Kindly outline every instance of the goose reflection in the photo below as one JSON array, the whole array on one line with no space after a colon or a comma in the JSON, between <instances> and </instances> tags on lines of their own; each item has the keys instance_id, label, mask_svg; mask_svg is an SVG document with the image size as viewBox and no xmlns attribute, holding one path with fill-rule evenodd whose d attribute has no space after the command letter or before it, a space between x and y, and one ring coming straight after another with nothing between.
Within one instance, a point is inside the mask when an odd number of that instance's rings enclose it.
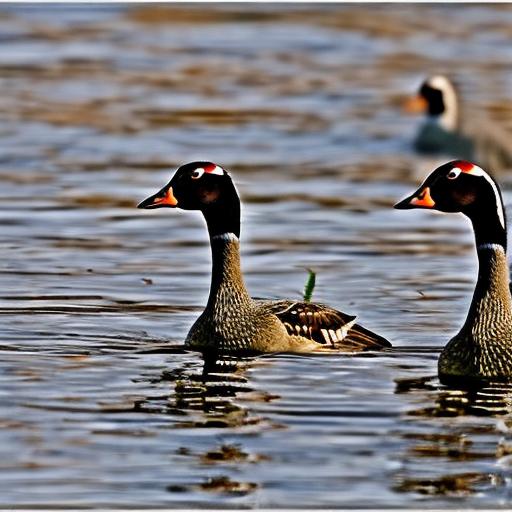
<instances>
[{"instance_id":1,"label":"goose reflection","mask_svg":"<svg viewBox=\"0 0 512 512\"><path fill-rule=\"evenodd\" d=\"M428 392L433 395L433 404L409 411L407 415L429 417L470 415L485 416L504 415L512 412L512 383L490 381L472 386L444 386L439 383L436 376L425 376L415 378L394 380L396 384L395 394L414 392Z\"/></svg>"},{"instance_id":2,"label":"goose reflection","mask_svg":"<svg viewBox=\"0 0 512 512\"><path fill-rule=\"evenodd\" d=\"M220 356L213 354L203 354L201 358L194 361L189 361L181 366L171 370L165 369L151 382L160 388L162 384L169 384L173 386L170 392L147 397L137 403L138 411L161 413L177 417L174 428L232 428L258 424L264 420L255 414L248 408L236 401L243 394L245 401L250 394L250 401L259 401L266 402L279 397L252 388L246 375L247 370L256 364L264 364L260 358Z\"/></svg>"},{"instance_id":3,"label":"goose reflection","mask_svg":"<svg viewBox=\"0 0 512 512\"><path fill-rule=\"evenodd\" d=\"M504 421L512 410L512 385L499 382L489 382L476 387L449 387L441 385L436 376L425 376L417 378L396 379L395 394L416 394L422 405L406 411L405 415L408 425L401 435L406 447L399 456L400 468L394 476L393 491L429 496L448 497L462 497L479 493L495 492L506 485L506 477L502 462L510 453L511 430ZM502 430L503 436L496 442L497 430ZM472 470L459 471L464 463Z\"/></svg>"}]
</instances>

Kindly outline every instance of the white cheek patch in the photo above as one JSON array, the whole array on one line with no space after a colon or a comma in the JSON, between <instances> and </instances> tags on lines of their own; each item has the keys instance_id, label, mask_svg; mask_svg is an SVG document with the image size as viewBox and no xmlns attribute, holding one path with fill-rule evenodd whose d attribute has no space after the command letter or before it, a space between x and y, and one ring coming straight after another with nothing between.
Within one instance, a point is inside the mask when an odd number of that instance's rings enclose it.
<instances>
[{"instance_id":1,"label":"white cheek patch","mask_svg":"<svg viewBox=\"0 0 512 512\"><path fill-rule=\"evenodd\" d=\"M467 174L482 177L489 183L494 191L497 211L498 216L503 229L505 229L505 220L504 209L500 195L496 184L489 174L479 167L480 166L473 165L472 168L466 171L462 170Z\"/></svg>"}]
</instances>

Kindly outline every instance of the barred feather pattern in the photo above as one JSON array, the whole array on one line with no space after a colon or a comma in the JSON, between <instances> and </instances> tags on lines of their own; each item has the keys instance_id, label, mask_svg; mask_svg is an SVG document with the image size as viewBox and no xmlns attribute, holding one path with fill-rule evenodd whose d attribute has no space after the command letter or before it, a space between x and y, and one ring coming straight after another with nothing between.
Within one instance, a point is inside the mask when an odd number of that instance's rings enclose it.
<instances>
[{"instance_id":1,"label":"barred feather pattern","mask_svg":"<svg viewBox=\"0 0 512 512\"><path fill-rule=\"evenodd\" d=\"M506 379L512 377L512 300L509 287L509 271L505 251L500 245L492 248L487 247L479 250L480 267L478 280L469 312L465 323L460 332L444 347L439 360L439 374L442 381L465 376L473 378L492 379Z\"/></svg>"},{"instance_id":2,"label":"barred feather pattern","mask_svg":"<svg viewBox=\"0 0 512 512\"><path fill-rule=\"evenodd\" d=\"M297 302L286 300L264 302L262 305L277 316L284 324L289 334L295 334L307 337L326 347L338 348L342 347L347 350L359 350L378 349L392 346L386 339L356 324L354 316L346 314L325 305L301 301Z\"/></svg>"},{"instance_id":3,"label":"barred feather pattern","mask_svg":"<svg viewBox=\"0 0 512 512\"><path fill-rule=\"evenodd\" d=\"M279 301L271 301L261 302L261 307L277 316L283 324L290 335L298 335L316 341L317 343L335 346L339 342L343 341L348 331L355 321L355 316L348 315L333 309L327 306L305 302L297 302L285 300Z\"/></svg>"}]
</instances>

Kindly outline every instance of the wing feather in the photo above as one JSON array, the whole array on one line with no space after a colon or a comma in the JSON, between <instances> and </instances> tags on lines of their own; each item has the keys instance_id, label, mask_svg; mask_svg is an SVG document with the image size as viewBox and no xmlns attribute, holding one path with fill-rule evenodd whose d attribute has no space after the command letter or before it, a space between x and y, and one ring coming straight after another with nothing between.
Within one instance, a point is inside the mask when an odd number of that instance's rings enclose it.
<instances>
[{"instance_id":1,"label":"wing feather","mask_svg":"<svg viewBox=\"0 0 512 512\"><path fill-rule=\"evenodd\" d=\"M297 335L314 341L322 345L353 350L378 349L392 345L384 338L355 323L355 317L321 304L299 301L282 300L278 301L261 302L263 307L278 317L285 327L290 335Z\"/></svg>"}]
</instances>

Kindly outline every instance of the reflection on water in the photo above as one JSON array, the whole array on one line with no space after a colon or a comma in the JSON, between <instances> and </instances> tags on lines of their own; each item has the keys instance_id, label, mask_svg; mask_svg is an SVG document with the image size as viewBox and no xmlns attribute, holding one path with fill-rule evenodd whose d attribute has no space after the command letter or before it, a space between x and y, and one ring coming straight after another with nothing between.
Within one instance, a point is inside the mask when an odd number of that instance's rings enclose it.
<instances>
[{"instance_id":1,"label":"reflection on water","mask_svg":"<svg viewBox=\"0 0 512 512\"><path fill-rule=\"evenodd\" d=\"M455 389L440 385L435 377L422 377L409 379L397 380L396 393L416 393L422 390L430 397L420 407L406 411L407 415L416 419L416 431L403 433L403 438L408 448L403 452L404 464L410 471L400 471L396 477L395 491L408 493L412 492L429 497L435 496L460 497L476 496L482 493L495 493L505 499L509 494L509 486L507 477L508 457L510 446L510 429L500 422L502 437L496 438L496 417L509 415L511 411L512 386L500 383L490 383L479 388L469 389ZM493 468L488 468L484 471L469 471L468 467L483 467L486 461L495 459L501 463ZM439 461L445 462L449 467L462 469L451 470L441 474L433 469ZM434 425L431 420L441 419L442 423ZM458 418L463 420L450 422L449 418ZM490 422L481 418L488 417Z\"/></svg>"},{"instance_id":2,"label":"reflection on water","mask_svg":"<svg viewBox=\"0 0 512 512\"><path fill-rule=\"evenodd\" d=\"M152 384L169 383L172 387L168 393L149 396L137 402L135 408L138 412L181 416L181 421L173 421L173 428L182 429L218 429L281 428L277 425L271 425L262 417L253 414L249 408L238 403L236 399L237 395L250 396L250 402L268 402L280 397L255 390L250 387L244 373L250 362L232 358L220 360L205 360L201 371L197 364L186 364L173 370L164 370L158 378L152 380ZM222 473L223 466L237 467L271 461L271 455L245 452L242 445L219 441L215 446L202 451L186 445L177 448L176 453L182 460L190 460L189 464L214 467L219 467L219 476L214 476L201 481L194 480L179 484L169 484L166 489L170 493L181 493L202 491L216 493L227 496L244 496L258 490L259 484L249 481L239 481Z\"/></svg>"},{"instance_id":3,"label":"reflection on water","mask_svg":"<svg viewBox=\"0 0 512 512\"><path fill-rule=\"evenodd\" d=\"M510 7L506 5L420 5L215 5L1 6L0 99L0 246L2 250L0 306L0 491L2 506L13 508L148 507L346 507L506 507L511 497L509 474L512 452L509 388L500 385L472 392L442 387L435 376L438 352L463 321L474 283L476 262L469 227L461 218L414 212L406 216L389 208L429 171L433 164L410 152L417 120L402 117L399 106L426 74L451 71L468 101L511 128ZM201 217L176 211L140 213L134 206L168 179L177 164L206 157L231 170L243 199L242 257L247 284L254 297L272 298L301 297L307 267L318 272L314 299L358 315L362 324L394 341L395 349L374 353L321 356L276 355L207 365L198 353L186 350L181 342L206 301L210 275L210 254ZM499 175L509 203L509 173Z\"/></svg>"},{"instance_id":4,"label":"reflection on water","mask_svg":"<svg viewBox=\"0 0 512 512\"><path fill-rule=\"evenodd\" d=\"M168 395L149 397L137 403L137 410L144 412L153 412L183 415L183 421L175 425L176 428L216 428L239 427L247 425L255 425L261 422L259 418L250 416L250 412L243 407L237 405L233 398L240 393L251 393L252 400L258 395L247 384L247 380L244 376L243 365L240 361L226 359L219 361L205 361L202 370L199 374L195 364L188 364L183 368L177 368L173 370L164 370L159 378L152 382L164 382L173 384L172 394ZM263 393L258 398L265 401L271 400L269 395Z\"/></svg>"},{"instance_id":5,"label":"reflection on water","mask_svg":"<svg viewBox=\"0 0 512 512\"><path fill-rule=\"evenodd\" d=\"M491 382L477 386L459 389L452 387L440 386L435 376L397 380L396 393L405 393L424 389L438 391L434 406L412 412L408 414L438 416L455 416L467 414L474 415L497 415L510 413L512 405L512 385L507 383Z\"/></svg>"}]
</instances>

